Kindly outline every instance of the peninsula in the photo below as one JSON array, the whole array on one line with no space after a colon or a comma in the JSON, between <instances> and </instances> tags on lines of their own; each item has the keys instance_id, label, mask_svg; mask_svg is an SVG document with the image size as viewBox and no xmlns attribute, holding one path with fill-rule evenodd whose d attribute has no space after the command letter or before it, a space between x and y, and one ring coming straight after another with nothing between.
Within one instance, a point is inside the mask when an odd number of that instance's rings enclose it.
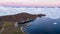
<instances>
[{"instance_id":1,"label":"peninsula","mask_svg":"<svg viewBox=\"0 0 60 34\"><path fill-rule=\"evenodd\" d=\"M27 26L27 23L33 20L35 20L37 17L40 17L41 18L42 16L47 16L45 14L37 14L37 15L26 13L24 11L23 13L15 14L13 15L0 16L0 22L3 23L2 28L0 29L0 33L2 33L2 34L9 34L10 33L10 34L13 34L14 32L16 33L16 32L20 34L22 31L19 29L22 28L23 29L22 27ZM22 27L19 26L23 24L23 26ZM9 30L7 31L7 30ZM16 31L15 30L16 30ZM9 32L8 32L9 31ZM17 31L18 31L18 32ZM12 32L13 32L13 33Z\"/></svg>"}]
</instances>

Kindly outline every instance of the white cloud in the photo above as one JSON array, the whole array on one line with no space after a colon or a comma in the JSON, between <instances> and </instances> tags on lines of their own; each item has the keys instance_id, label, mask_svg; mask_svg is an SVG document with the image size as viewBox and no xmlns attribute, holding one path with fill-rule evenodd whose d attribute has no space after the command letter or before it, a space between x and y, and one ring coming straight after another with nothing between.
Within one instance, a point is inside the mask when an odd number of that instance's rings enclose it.
<instances>
[{"instance_id":1,"label":"white cloud","mask_svg":"<svg viewBox=\"0 0 60 34\"><path fill-rule=\"evenodd\" d=\"M4 7L0 6L0 16L5 15L15 14L23 12L25 12L33 14L46 14L47 16L45 17L49 17L55 19L60 17L60 8L16 8L8 7Z\"/></svg>"}]
</instances>

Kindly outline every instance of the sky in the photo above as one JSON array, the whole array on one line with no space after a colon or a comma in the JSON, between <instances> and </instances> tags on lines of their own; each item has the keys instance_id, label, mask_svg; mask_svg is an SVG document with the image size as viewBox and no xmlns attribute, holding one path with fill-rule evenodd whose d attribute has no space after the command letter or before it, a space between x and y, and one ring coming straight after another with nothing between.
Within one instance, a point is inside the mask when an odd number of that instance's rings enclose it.
<instances>
[{"instance_id":1,"label":"sky","mask_svg":"<svg viewBox=\"0 0 60 34\"><path fill-rule=\"evenodd\" d=\"M0 0L0 6L60 6L60 0Z\"/></svg>"},{"instance_id":2,"label":"sky","mask_svg":"<svg viewBox=\"0 0 60 34\"><path fill-rule=\"evenodd\" d=\"M48 8L50 9L46 8L18 8L6 7L2 7L5 6L47 6L51 7L52 5L52 7L56 6L60 6L60 0L0 0L0 16L12 14L24 12L26 12L34 14L41 14L39 13L44 14L42 13L47 14L47 16L51 17L52 18L56 18L60 17L60 8Z\"/></svg>"}]
</instances>

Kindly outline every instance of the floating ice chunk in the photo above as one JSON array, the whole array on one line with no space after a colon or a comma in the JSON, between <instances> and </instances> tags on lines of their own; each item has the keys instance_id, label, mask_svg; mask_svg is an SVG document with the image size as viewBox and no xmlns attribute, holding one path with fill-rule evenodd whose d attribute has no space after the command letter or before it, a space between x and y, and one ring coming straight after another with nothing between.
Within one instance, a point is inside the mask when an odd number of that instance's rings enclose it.
<instances>
[{"instance_id":1,"label":"floating ice chunk","mask_svg":"<svg viewBox=\"0 0 60 34\"><path fill-rule=\"evenodd\" d=\"M54 22L53 24L55 24L55 25L59 23Z\"/></svg>"}]
</instances>

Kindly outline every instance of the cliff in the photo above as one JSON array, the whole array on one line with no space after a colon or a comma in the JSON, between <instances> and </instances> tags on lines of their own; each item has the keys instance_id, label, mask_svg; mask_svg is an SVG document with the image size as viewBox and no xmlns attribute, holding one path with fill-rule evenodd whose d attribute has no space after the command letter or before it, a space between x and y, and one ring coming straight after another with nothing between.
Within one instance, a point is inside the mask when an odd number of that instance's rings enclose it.
<instances>
[{"instance_id":1,"label":"cliff","mask_svg":"<svg viewBox=\"0 0 60 34\"><path fill-rule=\"evenodd\" d=\"M3 23L1 25L3 26L0 26L0 33L3 34L25 34L21 31L20 27L21 28L20 26L16 27L14 25L15 22L19 22L20 21L19 25L20 24L25 24L25 23L30 21L30 20L38 18L36 17L41 17L46 15L44 14L39 14L35 15L26 13L21 13L13 15L0 16L0 21L3 21L1 22L0 23ZM20 22L23 21L25 22Z\"/></svg>"},{"instance_id":2,"label":"cliff","mask_svg":"<svg viewBox=\"0 0 60 34\"><path fill-rule=\"evenodd\" d=\"M36 19L34 18L45 16L45 14L40 14L36 15L25 13L21 13L13 15L12 15L0 16L0 20L7 21L20 21L30 19Z\"/></svg>"}]
</instances>

